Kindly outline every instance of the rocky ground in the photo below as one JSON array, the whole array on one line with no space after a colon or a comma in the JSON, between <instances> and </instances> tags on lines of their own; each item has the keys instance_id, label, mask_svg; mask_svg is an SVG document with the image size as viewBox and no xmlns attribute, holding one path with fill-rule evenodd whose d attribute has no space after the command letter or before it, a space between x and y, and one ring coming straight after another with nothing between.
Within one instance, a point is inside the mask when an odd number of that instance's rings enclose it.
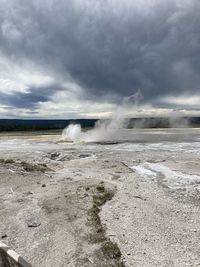
<instances>
[{"instance_id":1,"label":"rocky ground","mask_svg":"<svg viewBox=\"0 0 200 267\"><path fill-rule=\"evenodd\" d=\"M166 142L133 142L90 144L71 144L59 142L59 135L1 135L0 142L0 239L28 260L35 267L67 266L71 267L92 266L98 267L137 266L178 266L182 267L191 266L200 266L200 247L199 243L200 233L200 208L199 204L200 176L200 144L198 140L199 132L195 131L195 140L191 139Z\"/></svg>"}]
</instances>

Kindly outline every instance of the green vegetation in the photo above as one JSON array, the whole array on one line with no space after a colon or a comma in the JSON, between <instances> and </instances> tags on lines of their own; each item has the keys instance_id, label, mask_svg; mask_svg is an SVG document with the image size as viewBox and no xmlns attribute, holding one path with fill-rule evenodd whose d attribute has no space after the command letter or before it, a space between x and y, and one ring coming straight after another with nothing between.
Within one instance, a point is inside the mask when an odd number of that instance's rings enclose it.
<instances>
[{"instance_id":1,"label":"green vegetation","mask_svg":"<svg viewBox=\"0 0 200 267\"><path fill-rule=\"evenodd\" d=\"M99 185L96 187L97 191L102 193L105 192L105 187L103 185Z\"/></svg>"},{"instance_id":2,"label":"green vegetation","mask_svg":"<svg viewBox=\"0 0 200 267\"><path fill-rule=\"evenodd\" d=\"M103 254L104 254L106 258L111 259L109 258L113 259L117 259L120 260L121 256L121 252L117 244L112 242L109 240L105 241L107 242L102 243L101 250L102 248Z\"/></svg>"},{"instance_id":3,"label":"green vegetation","mask_svg":"<svg viewBox=\"0 0 200 267\"><path fill-rule=\"evenodd\" d=\"M93 198L93 203L99 207L100 206L101 206L107 202L105 201L107 201L111 200L114 195L115 194L111 191L108 191L104 189L104 191L98 191L98 194L94 195Z\"/></svg>"},{"instance_id":4,"label":"green vegetation","mask_svg":"<svg viewBox=\"0 0 200 267\"><path fill-rule=\"evenodd\" d=\"M105 230L102 225L101 222L99 214L100 210L98 206L94 204L93 204L92 208L88 211L89 219L90 224L92 228L92 231L89 236L89 239L91 243L97 243L102 242L106 240L105 234Z\"/></svg>"},{"instance_id":5,"label":"green vegetation","mask_svg":"<svg viewBox=\"0 0 200 267\"><path fill-rule=\"evenodd\" d=\"M80 124L82 128L86 128L93 127L95 123L98 120L92 119L87 119L67 120L28 120L8 119L0 119L0 132L11 131L34 131L53 130L63 129L67 126L72 123L76 124Z\"/></svg>"},{"instance_id":6,"label":"green vegetation","mask_svg":"<svg viewBox=\"0 0 200 267\"><path fill-rule=\"evenodd\" d=\"M16 162L12 159L0 159L0 163L5 164L11 164Z\"/></svg>"},{"instance_id":7,"label":"green vegetation","mask_svg":"<svg viewBox=\"0 0 200 267\"><path fill-rule=\"evenodd\" d=\"M89 236L89 238L90 242L95 243L100 245L100 251L96 254L101 254L103 258L102 261L102 266L117 267L125 267L125 266L121 259L121 253L119 248L117 244L112 242L106 235L105 229L103 226L99 215L101 206L105 204L108 201L112 199L114 195L114 191L106 188L105 187L103 182L102 181L99 185L98 184L94 190L93 201L93 203L92 207L88 212L88 220L90 227L91 225L92 230ZM85 189L88 191L88 188Z\"/></svg>"},{"instance_id":8,"label":"green vegetation","mask_svg":"<svg viewBox=\"0 0 200 267\"><path fill-rule=\"evenodd\" d=\"M94 126L98 119L86 119L64 120L29 120L7 119L0 119L0 132L7 131L33 131L54 130L63 129L70 124L80 124L83 130L87 130ZM155 118L129 118L128 128L169 128L171 124L170 123L170 118L157 117ZM179 127L181 122L187 122L187 125L193 127L200 127L200 117L181 117L183 118L178 118L177 127ZM176 127L176 120L174 123L174 127Z\"/></svg>"}]
</instances>

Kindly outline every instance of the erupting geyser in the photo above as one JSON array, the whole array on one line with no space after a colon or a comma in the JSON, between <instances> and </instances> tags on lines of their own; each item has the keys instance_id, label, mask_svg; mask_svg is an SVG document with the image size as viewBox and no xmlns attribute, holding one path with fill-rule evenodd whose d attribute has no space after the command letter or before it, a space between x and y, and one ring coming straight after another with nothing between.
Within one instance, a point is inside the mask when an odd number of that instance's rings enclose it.
<instances>
[{"instance_id":1,"label":"erupting geyser","mask_svg":"<svg viewBox=\"0 0 200 267\"><path fill-rule=\"evenodd\" d=\"M113 137L117 137L119 129L127 128L129 120L127 116L127 112L130 107L134 107L136 110L138 107L140 102L143 98L143 96L140 90L139 89L136 93L130 96L123 98L121 105L117 107L116 111L110 119L103 120L103 119L100 120L96 123L94 128L86 132L82 132L81 130L81 126L78 124L71 124L66 128L63 130L62 137L63 140L77 142L81 141L88 142L89 142L112 141Z\"/></svg>"},{"instance_id":2,"label":"erupting geyser","mask_svg":"<svg viewBox=\"0 0 200 267\"><path fill-rule=\"evenodd\" d=\"M64 140L71 141L75 142L73 141L80 141L81 137L81 126L78 124L71 124L63 130L62 135L62 139Z\"/></svg>"}]
</instances>

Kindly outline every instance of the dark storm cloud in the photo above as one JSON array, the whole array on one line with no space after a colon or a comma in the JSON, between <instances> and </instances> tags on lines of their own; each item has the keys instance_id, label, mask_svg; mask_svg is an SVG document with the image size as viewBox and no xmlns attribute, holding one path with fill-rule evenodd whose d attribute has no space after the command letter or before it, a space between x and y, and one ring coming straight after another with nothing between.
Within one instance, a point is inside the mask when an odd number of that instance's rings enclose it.
<instances>
[{"instance_id":1,"label":"dark storm cloud","mask_svg":"<svg viewBox=\"0 0 200 267\"><path fill-rule=\"evenodd\" d=\"M40 102L45 102L49 99L48 98L42 95L40 95L36 93L30 92L26 93L18 92L14 92L16 93L9 94L5 93L1 93L1 94L0 104L6 105L10 107L19 108L26 108L31 109L36 108L37 104Z\"/></svg>"},{"instance_id":2,"label":"dark storm cloud","mask_svg":"<svg viewBox=\"0 0 200 267\"><path fill-rule=\"evenodd\" d=\"M199 91L200 77L200 4L199 0L189 0L131 1L87 0L83 1L73 0L64 1L48 0L44 1L8 0L0 0L0 21L1 25L0 38L0 50L3 55L17 61L24 58L30 60L48 70L59 80L64 80L69 76L84 89L84 98L96 98L108 95L123 96L132 94L140 87L146 101L167 95L176 95L186 92L194 93ZM25 98L30 105L34 105L38 102L48 100L48 92L44 90L39 95L32 90L28 95L19 93L11 97L9 101L15 106L26 105L25 101L21 105L19 100ZM6 99L6 95L2 98Z\"/></svg>"},{"instance_id":3,"label":"dark storm cloud","mask_svg":"<svg viewBox=\"0 0 200 267\"><path fill-rule=\"evenodd\" d=\"M33 87L29 88L27 92L20 92L6 93L1 92L0 95L0 104L5 105L9 107L20 108L25 108L31 110L37 108L39 103L49 101L51 97L55 92L55 91L62 90L63 88L55 84L52 85L40 87Z\"/></svg>"}]
</instances>

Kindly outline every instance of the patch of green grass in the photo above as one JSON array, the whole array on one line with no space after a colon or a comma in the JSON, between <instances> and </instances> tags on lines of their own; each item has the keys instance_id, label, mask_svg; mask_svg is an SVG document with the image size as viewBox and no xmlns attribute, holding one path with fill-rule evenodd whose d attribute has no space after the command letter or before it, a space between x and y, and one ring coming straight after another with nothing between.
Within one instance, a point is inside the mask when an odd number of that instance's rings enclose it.
<instances>
[{"instance_id":1,"label":"patch of green grass","mask_svg":"<svg viewBox=\"0 0 200 267\"><path fill-rule=\"evenodd\" d=\"M102 225L101 222L99 214L101 206L107 202L105 201L111 200L114 195L114 192L105 188L103 185L98 185L95 189L95 193L93 196L93 205L91 209L89 209L88 214L88 220L93 230L89 237L90 241L93 243L97 243L102 242L106 240L105 234L105 230Z\"/></svg>"},{"instance_id":2,"label":"patch of green grass","mask_svg":"<svg viewBox=\"0 0 200 267\"><path fill-rule=\"evenodd\" d=\"M98 192L102 193L105 192L105 187L102 185L98 185L96 188Z\"/></svg>"},{"instance_id":3,"label":"patch of green grass","mask_svg":"<svg viewBox=\"0 0 200 267\"><path fill-rule=\"evenodd\" d=\"M93 204L92 208L88 211L88 214L90 218L90 222L94 225L92 226L97 226L101 224L100 218L99 215L100 210L98 206L94 204Z\"/></svg>"},{"instance_id":4,"label":"patch of green grass","mask_svg":"<svg viewBox=\"0 0 200 267\"><path fill-rule=\"evenodd\" d=\"M108 201L112 199L114 195L114 192L109 190L109 191L107 190L103 190L105 191L99 192L99 193L94 195L93 198L93 203L100 207L101 206L107 202Z\"/></svg>"},{"instance_id":5,"label":"patch of green grass","mask_svg":"<svg viewBox=\"0 0 200 267\"><path fill-rule=\"evenodd\" d=\"M100 245L99 252L102 256L101 255L104 265L101 266L118 267L125 267L125 266L121 259L121 253L119 248L117 244L112 242L107 236L106 238L106 232L101 222L100 216L99 215L101 206L105 204L108 201L112 199L114 195L114 191L107 189L106 188L102 182L98 185L97 185L94 191L93 200L93 205L90 210L89 208L88 215L88 220L90 227L91 225L92 230L89 236L89 238L90 242L95 243L99 243Z\"/></svg>"},{"instance_id":6,"label":"patch of green grass","mask_svg":"<svg viewBox=\"0 0 200 267\"><path fill-rule=\"evenodd\" d=\"M94 203L92 207L88 212L89 222L93 229L92 233L90 233L89 238L90 242L95 243L97 243L101 242L105 240L105 231L101 223L100 217L99 214L100 210L98 206L95 204Z\"/></svg>"},{"instance_id":7,"label":"patch of green grass","mask_svg":"<svg viewBox=\"0 0 200 267\"><path fill-rule=\"evenodd\" d=\"M117 244L112 242L113 241L107 240L106 242L102 243L101 248L103 253L106 258L111 259L115 259L119 260L121 257L121 252Z\"/></svg>"}]
</instances>

